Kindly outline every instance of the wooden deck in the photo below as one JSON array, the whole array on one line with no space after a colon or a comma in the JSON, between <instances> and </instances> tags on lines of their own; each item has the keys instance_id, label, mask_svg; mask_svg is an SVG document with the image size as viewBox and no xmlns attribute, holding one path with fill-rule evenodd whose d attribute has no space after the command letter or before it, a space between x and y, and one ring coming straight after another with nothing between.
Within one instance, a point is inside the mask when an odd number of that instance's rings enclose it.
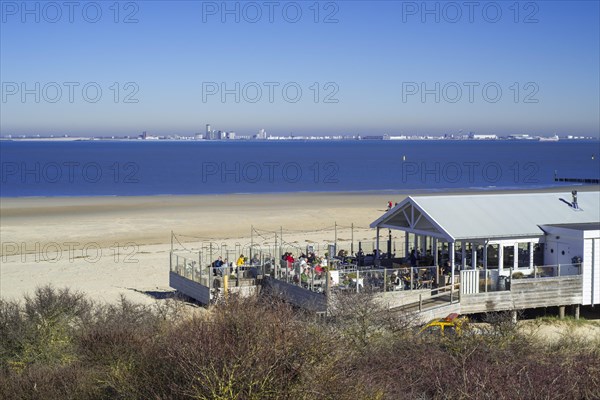
<instances>
[{"instance_id":1,"label":"wooden deck","mask_svg":"<svg viewBox=\"0 0 600 400\"><path fill-rule=\"evenodd\" d=\"M568 276L564 277L530 278L526 279L512 279L510 290L475 294L462 294L460 300L460 313L465 314L496 311L514 310L543 307L571 305L582 303L582 276Z\"/></svg>"},{"instance_id":2,"label":"wooden deck","mask_svg":"<svg viewBox=\"0 0 600 400\"><path fill-rule=\"evenodd\" d=\"M582 304L583 280L581 275L573 276L513 279L508 290L494 291L481 293L461 294L456 286L451 301L449 292L438 289L409 290L377 293L375 300L385 307L400 313L409 313L417 315L422 319L436 318L451 312L466 314L515 310L557 306L564 306ZM280 296L295 306L318 313L325 313L328 308L327 295L315 292L291 283L267 277L260 282L266 291ZM211 290L213 286L222 288L222 278L214 277L210 280L210 287L170 271L170 286L205 305L211 302ZM260 283L252 279L243 279L238 282L231 278L228 289L232 293L238 292L242 295L250 295L259 291Z\"/></svg>"}]
</instances>

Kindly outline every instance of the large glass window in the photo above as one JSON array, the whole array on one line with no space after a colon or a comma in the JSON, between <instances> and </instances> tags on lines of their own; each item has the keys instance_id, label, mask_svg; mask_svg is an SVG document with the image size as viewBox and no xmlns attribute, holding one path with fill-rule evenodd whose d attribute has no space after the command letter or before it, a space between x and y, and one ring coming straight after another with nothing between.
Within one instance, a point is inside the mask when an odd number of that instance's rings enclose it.
<instances>
[{"instance_id":1,"label":"large glass window","mask_svg":"<svg viewBox=\"0 0 600 400\"><path fill-rule=\"evenodd\" d=\"M518 267L521 268L529 268L530 266L530 258L531 248L530 243L519 243L518 246Z\"/></svg>"},{"instance_id":2,"label":"large glass window","mask_svg":"<svg viewBox=\"0 0 600 400\"><path fill-rule=\"evenodd\" d=\"M475 267L478 268L483 268L483 261L484 263L483 254L484 247L480 244L472 244L471 247L469 254L470 254L470 265L473 265L473 261L475 261Z\"/></svg>"},{"instance_id":3,"label":"large glass window","mask_svg":"<svg viewBox=\"0 0 600 400\"><path fill-rule=\"evenodd\" d=\"M510 245L512 246L503 246L503 267L506 268L512 268L514 265L514 246Z\"/></svg>"},{"instance_id":4,"label":"large glass window","mask_svg":"<svg viewBox=\"0 0 600 400\"><path fill-rule=\"evenodd\" d=\"M490 269L497 269L499 265L499 244L491 244L487 246L487 268Z\"/></svg>"}]
</instances>

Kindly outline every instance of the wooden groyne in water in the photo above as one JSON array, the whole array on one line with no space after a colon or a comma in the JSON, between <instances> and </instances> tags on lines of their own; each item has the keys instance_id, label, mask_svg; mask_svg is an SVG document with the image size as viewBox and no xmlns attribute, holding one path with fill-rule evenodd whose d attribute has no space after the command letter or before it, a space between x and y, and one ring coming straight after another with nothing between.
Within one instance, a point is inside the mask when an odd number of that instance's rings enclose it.
<instances>
[{"instance_id":1,"label":"wooden groyne in water","mask_svg":"<svg viewBox=\"0 0 600 400\"><path fill-rule=\"evenodd\" d=\"M600 179L596 178L564 178L554 177L554 181L557 182L577 183L592 184L600 184Z\"/></svg>"}]
</instances>

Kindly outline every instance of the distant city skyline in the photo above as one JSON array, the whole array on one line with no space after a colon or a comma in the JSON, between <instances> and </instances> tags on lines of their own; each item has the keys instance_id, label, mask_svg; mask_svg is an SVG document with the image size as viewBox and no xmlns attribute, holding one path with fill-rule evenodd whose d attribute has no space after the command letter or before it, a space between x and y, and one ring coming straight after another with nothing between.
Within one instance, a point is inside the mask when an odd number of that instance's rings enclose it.
<instances>
[{"instance_id":1,"label":"distant city skyline","mask_svg":"<svg viewBox=\"0 0 600 400\"><path fill-rule=\"evenodd\" d=\"M1 111L0 135L136 136L144 130L153 135L204 135L208 123L215 129L242 136L255 135L261 128L274 136L349 135L433 135L474 133L484 135L599 136L600 126L600 10L598 2L423 2L252 2L155 1L111 3L73 2L72 9L60 2L2 2L0 30Z\"/></svg>"}]
</instances>

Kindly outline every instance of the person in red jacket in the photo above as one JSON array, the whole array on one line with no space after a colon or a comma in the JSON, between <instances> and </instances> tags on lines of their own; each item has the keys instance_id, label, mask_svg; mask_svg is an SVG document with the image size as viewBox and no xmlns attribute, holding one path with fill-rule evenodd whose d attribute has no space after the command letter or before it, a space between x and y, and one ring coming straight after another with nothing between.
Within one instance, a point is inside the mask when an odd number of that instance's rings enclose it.
<instances>
[{"instance_id":1,"label":"person in red jacket","mask_svg":"<svg viewBox=\"0 0 600 400\"><path fill-rule=\"evenodd\" d=\"M293 267L294 259L291 253L287 253L286 259L287 263L287 267L290 269L294 268Z\"/></svg>"}]
</instances>

